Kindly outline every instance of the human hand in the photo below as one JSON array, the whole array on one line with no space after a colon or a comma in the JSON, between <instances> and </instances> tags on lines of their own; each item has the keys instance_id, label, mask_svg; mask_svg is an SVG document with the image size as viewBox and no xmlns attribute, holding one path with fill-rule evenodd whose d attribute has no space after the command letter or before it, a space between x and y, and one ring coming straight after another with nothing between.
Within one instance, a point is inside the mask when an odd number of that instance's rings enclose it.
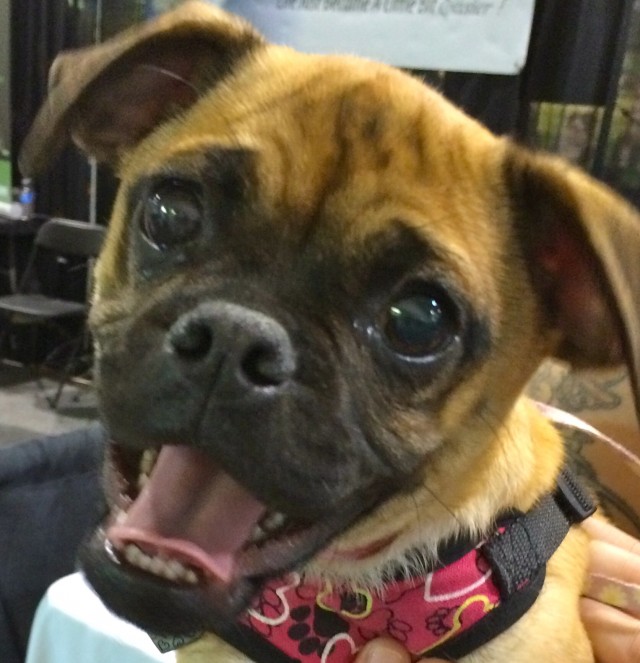
<instances>
[{"instance_id":1,"label":"human hand","mask_svg":"<svg viewBox=\"0 0 640 663\"><path fill-rule=\"evenodd\" d=\"M595 518L590 518L582 525L591 537L589 569L590 579L586 592L580 603L581 613L599 663L637 663L640 659L640 542L613 526ZM368 643L358 654L354 663L411 663L411 657L401 644L389 639L381 638ZM448 663L441 659L421 659L420 663Z\"/></svg>"},{"instance_id":2,"label":"human hand","mask_svg":"<svg viewBox=\"0 0 640 663\"><path fill-rule=\"evenodd\" d=\"M626 534L613 526L595 518L591 518L582 525L591 537L589 571L590 577L585 597L581 599L581 613L599 663L637 663L640 659L640 541Z\"/></svg>"}]
</instances>

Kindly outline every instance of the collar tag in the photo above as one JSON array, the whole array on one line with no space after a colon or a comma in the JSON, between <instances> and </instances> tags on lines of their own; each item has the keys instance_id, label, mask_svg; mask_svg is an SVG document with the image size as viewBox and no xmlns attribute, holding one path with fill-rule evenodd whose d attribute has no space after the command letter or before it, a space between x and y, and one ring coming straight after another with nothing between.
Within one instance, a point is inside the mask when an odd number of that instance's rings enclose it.
<instances>
[{"instance_id":1,"label":"collar tag","mask_svg":"<svg viewBox=\"0 0 640 663\"><path fill-rule=\"evenodd\" d=\"M176 636L147 633L150 638L158 650L164 654L176 650L189 644L199 639L203 635L202 631L197 633L189 634L182 636Z\"/></svg>"}]
</instances>

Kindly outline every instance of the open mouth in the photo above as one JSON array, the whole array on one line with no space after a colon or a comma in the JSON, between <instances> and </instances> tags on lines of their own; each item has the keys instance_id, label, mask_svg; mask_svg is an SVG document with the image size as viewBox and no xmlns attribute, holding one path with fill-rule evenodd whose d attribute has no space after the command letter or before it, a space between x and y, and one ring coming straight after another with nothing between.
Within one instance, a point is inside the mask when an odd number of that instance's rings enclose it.
<instances>
[{"instance_id":1,"label":"open mouth","mask_svg":"<svg viewBox=\"0 0 640 663\"><path fill-rule=\"evenodd\" d=\"M200 630L222 631L232 626L265 580L299 566L323 549L330 541L387 494L391 486L354 492L338 506L328 507L324 516L313 521L305 521L269 507L226 472L204 450L185 445L165 445L138 451L112 442L105 467L107 496L111 509L106 520L85 543L80 552L81 567L90 583L112 611L147 631L178 636ZM269 472L268 466L255 471Z\"/></svg>"},{"instance_id":2,"label":"open mouth","mask_svg":"<svg viewBox=\"0 0 640 663\"><path fill-rule=\"evenodd\" d=\"M106 541L111 553L120 564L140 570L169 582L189 586L212 583L223 589L232 585L240 579L271 575L307 556L323 538L324 526L308 522L296 521L281 512L270 510L217 465L205 451L182 445L168 445L135 453L112 443L108 468L108 482L113 509L106 529Z\"/></svg>"}]
</instances>

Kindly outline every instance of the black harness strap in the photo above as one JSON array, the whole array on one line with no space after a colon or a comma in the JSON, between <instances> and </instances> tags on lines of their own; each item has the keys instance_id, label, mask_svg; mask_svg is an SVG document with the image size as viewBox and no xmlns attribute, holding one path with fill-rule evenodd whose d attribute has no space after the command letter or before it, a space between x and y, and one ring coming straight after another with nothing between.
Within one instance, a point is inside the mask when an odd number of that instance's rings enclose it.
<instances>
[{"instance_id":1,"label":"black harness strap","mask_svg":"<svg viewBox=\"0 0 640 663\"><path fill-rule=\"evenodd\" d=\"M483 546L483 551L493 570L495 582L501 592L501 602L499 606L467 631L429 653L429 655L455 660L468 654L505 631L523 616L536 600L543 586L546 573L546 564L568 534L570 527L584 520L595 512L596 506L566 467L559 477L555 491L542 497L534 508L525 514L516 514L503 529L492 536Z\"/></svg>"},{"instance_id":2,"label":"black harness strap","mask_svg":"<svg viewBox=\"0 0 640 663\"><path fill-rule=\"evenodd\" d=\"M559 477L556 490L552 493L544 496L532 510L525 514L517 516L504 531L493 536L485 545L484 552L494 571L496 580L506 599L530 582L543 568L565 538L571 526L582 521L594 513L595 505L579 485L568 469L564 469Z\"/></svg>"}]
</instances>

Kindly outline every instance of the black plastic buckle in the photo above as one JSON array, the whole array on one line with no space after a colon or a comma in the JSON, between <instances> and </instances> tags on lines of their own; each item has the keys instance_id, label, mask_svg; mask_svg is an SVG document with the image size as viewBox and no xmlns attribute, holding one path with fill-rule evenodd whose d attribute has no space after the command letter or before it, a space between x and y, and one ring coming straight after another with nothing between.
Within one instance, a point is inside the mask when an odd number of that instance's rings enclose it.
<instances>
[{"instance_id":1,"label":"black plastic buckle","mask_svg":"<svg viewBox=\"0 0 640 663\"><path fill-rule=\"evenodd\" d=\"M557 481L557 488L554 494L555 499L565 515L572 524L581 522L593 515L597 508L596 504L583 488L575 476L569 469L565 467L560 474Z\"/></svg>"}]
</instances>

